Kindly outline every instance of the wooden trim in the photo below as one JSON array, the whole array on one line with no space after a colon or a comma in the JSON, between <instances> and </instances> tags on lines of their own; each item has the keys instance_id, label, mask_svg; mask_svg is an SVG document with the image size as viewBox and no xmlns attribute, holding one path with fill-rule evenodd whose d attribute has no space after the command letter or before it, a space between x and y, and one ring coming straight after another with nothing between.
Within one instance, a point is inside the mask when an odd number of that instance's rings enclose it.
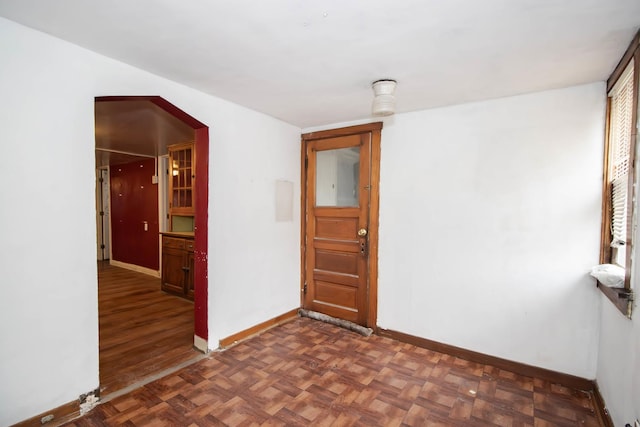
<instances>
[{"instance_id":1,"label":"wooden trim","mask_svg":"<svg viewBox=\"0 0 640 427\"><path fill-rule=\"evenodd\" d=\"M305 256L301 270L305 272L302 291L302 299L301 308L307 309L313 300L312 296L313 290L309 288L309 282L311 282L314 274L313 270L309 270L309 258L315 256L313 249L308 248L313 246L313 238L309 240L309 234L313 235L316 226L312 217L313 208L311 200L315 198L316 189L309 183L314 181L316 172L316 161L309 161L313 156L314 151L312 146L314 141L305 141L303 145L305 152L305 181L304 179L305 197L301 209L305 223L304 226L304 240L305 248L304 250ZM309 279L307 276L308 271Z\"/></svg>"},{"instance_id":2,"label":"wooden trim","mask_svg":"<svg viewBox=\"0 0 640 427\"><path fill-rule=\"evenodd\" d=\"M607 94L617 82L620 77L636 52L640 47L640 29L636 34L625 52L609 78L607 81Z\"/></svg>"},{"instance_id":3,"label":"wooden trim","mask_svg":"<svg viewBox=\"0 0 640 427\"><path fill-rule=\"evenodd\" d=\"M635 184L637 178L636 171L636 147L638 116L637 116L639 92L638 81L640 74L640 51L636 50L632 59L634 62L634 66L632 78L632 86L633 98L631 123L630 148L629 169L627 199L627 209L628 221L626 241L633 243L625 245L625 279L624 286L627 290L631 290L631 275L633 259L632 254L634 235L634 224L633 223L635 216L634 210L635 206L634 200L636 195ZM637 41L638 37L633 40ZM640 35L640 30L637 34Z\"/></svg>"},{"instance_id":4,"label":"wooden trim","mask_svg":"<svg viewBox=\"0 0 640 427\"><path fill-rule=\"evenodd\" d=\"M593 390L593 381L568 374L529 365L485 354L462 348L399 332L380 328L377 333L381 336L386 337L427 349L451 355L472 362L490 365L525 376L538 378L569 387L587 391Z\"/></svg>"},{"instance_id":5,"label":"wooden trim","mask_svg":"<svg viewBox=\"0 0 640 427\"><path fill-rule=\"evenodd\" d=\"M633 294L632 290L625 287L621 288L611 287L603 284L598 281L597 285L602 292L616 307L621 313L630 319L632 310L633 302Z\"/></svg>"},{"instance_id":6,"label":"wooden trim","mask_svg":"<svg viewBox=\"0 0 640 427\"><path fill-rule=\"evenodd\" d=\"M195 175L195 203L194 257L194 334L207 342L209 338L208 333L208 259L209 181L209 128L204 126L195 130Z\"/></svg>"},{"instance_id":7,"label":"wooden trim","mask_svg":"<svg viewBox=\"0 0 640 427\"><path fill-rule=\"evenodd\" d=\"M308 162L306 150L306 143L303 135L301 138L301 174L300 185L301 189L300 194L300 205L301 209L300 214L300 307L304 307L306 272L306 221L307 217L306 198L307 197L306 190L306 181Z\"/></svg>"},{"instance_id":8,"label":"wooden trim","mask_svg":"<svg viewBox=\"0 0 640 427\"><path fill-rule=\"evenodd\" d=\"M610 145L610 130L611 122L610 118L611 110L611 98L607 96L606 114L604 144L604 160L602 178L602 198L601 202L602 210L601 239L600 256L600 264L604 264L609 262L611 258L611 248L609 243L611 240L611 211L610 207L611 193L611 187L608 182L608 178L610 165L609 157Z\"/></svg>"},{"instance_id":9,"label":"wooden trim","mask_svg":"<svg viewBox=\"0 0 640 427\"><path fill-rule=\"evenodd\" d=\"M380 171L381 145L381 136L382 122L379 127L371 130L371 146L370 155L371 159L370 176L370 183L371 187L369 215L370 220L369 227L370 236L369 247L369 306L367 318L367 326L376 331L377 327L378 276L379 225Z\"/></svg>"},{"instance_id":10,"label":"wooden trim","mask_svg":"<svg viewBox=\"0 0 640 427\"><path fill-rule=\"evenodd\" d=\"M298 317L298 308L296 308L266 321L227 337L220 340L219 344L222 349L230 346L250 337L265 331L266 330L286 322Z\"/></svg>"},{"instance_id":11,"label":"wooden trim","mask_svg":"<svg viewBox=\"0 0 640 427\"><path fill-rule=\"evenodd\" d=\"M369 132L380 131L383 126L383 122L376 122L372 123L333 129L318 131L302 134L302 141L304 142L317 139L321 139L358 134Z\"/></svg>"},{"instance_id":12,"label":"wooden trim","mask_svg":"<svg viewBox=\"0 0 640 427\"><path fill-rule=\"evenodd\" d=\"M45 426L52 422L56 425L60 425L60 421L64 419L65 421L76 417L80 415L80 404L79 400L74 400L51 410L46 411L42 413L12 425L11 427L28 427L44 425ZM43 423L42 420L45 417L50 417L53 416L49 421Z\"/></svg>"},{"instance_id":13,"label":"wooden trim","mask_svg":"<svg viewBox=\"0 0 640 427\"><path fill-rule=\"evenodd\" d=\"M606 407L606 404L603 397L600 392L598 385L595 380L593 383L593 391L594 401L596 408L596 414L599 420L601 425L605 427L615 427L614 424Z\"/></svg>"}]
</instances>

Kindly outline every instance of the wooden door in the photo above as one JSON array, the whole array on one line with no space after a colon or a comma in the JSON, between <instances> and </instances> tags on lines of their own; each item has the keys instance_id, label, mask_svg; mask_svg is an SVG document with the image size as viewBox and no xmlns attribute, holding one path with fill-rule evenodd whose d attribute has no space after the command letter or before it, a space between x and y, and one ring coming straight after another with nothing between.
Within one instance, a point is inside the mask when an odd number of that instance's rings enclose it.
<instances>
[{"instance_id":1,"label":"wooden door","mask_svg":"<svg viewBox=\"0 0 640 427\"><path fill-rule=\"evenodd\" d=\"M155 159L146 159L125 164L114 165L110 167L110 193L111 237L112 259L118 261L143 267L156 271L160 269L158 205L158 192L151 179L155 172Z\"/></svg>"},{"instance_id":2,"label":"wooden door","mask_svg":"<svg viewBox=\"0 0 640 427\"><path fill-rule=\"evenodd\" d=\"M302 304L304 308L375 328L377 300L377 225L380 123L373 124L313 133L303 135L305 195L303 223L304 237Z\"/></svg>"},{"instance_id":3,"label":"wooden door","mask_svg":"<svg viewBox=\"0 0 640 427\"><path fill-rule=\"evenodd\" d=\"M186 252L182 249L178 249L164 246L162 249L162 290L180 295L185 294L185 271L184 269Z\"/></svg>"}]
</instances>

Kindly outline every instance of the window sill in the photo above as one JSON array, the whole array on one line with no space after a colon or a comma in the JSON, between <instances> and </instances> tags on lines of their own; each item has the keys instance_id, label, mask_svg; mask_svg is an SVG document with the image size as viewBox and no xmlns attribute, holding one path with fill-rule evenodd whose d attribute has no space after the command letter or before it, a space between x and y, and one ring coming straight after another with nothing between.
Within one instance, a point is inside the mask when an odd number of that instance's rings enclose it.
<instances>
[{"instance_id":1,"label":"window sill","mask_svg":"<svg viewBox=\"0 0 640 427\"><path fill-rule=\"evenodd\" d=\"M631 319L632 309L634 297L632 290L622 287L610 287L603 284L598 281L597 285L606 297L617 307L620 312L628 318Z\"/></svg>"}]
</instances>

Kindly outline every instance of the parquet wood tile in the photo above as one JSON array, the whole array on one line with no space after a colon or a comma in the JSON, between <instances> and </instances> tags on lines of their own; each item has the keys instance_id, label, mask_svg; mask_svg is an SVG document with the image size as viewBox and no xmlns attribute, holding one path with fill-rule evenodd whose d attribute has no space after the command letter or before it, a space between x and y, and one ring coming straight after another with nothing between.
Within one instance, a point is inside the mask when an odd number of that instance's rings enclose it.
<instances>
[{"instance_id":1,"label":"parquet wood tile","mask_svg":"<svg viewBox=\"0 0 640 427\"><path fill-rule=\"evenodd\" d=\"M364 337L337 327L305 318L298 318L267 331L223 352L215 352L199 362L96 407L89 414L70 423L68 427L114 426L374 426L512 426L599 426L591 393L574 390L534 378L525 377L487 365L478 364L378 336Z\"/></svg>"}]
</instances>

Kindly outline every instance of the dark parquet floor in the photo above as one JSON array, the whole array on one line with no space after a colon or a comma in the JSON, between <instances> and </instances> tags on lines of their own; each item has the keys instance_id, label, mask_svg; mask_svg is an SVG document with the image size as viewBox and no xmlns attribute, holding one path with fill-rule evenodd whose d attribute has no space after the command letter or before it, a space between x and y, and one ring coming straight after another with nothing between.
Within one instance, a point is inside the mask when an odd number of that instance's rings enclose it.
<instances>
[{"instance_id":1,"label":"dark parquet floor","mask_svg":"<svg viewBox=\"0 0 640 427\"><path fill-rule=\"evenodd\" d=\"M98 264L98 282L100 351L99 355L101 395L105 395L117 391L167 369L198 357L200 353L193 349L193 302L161 292L161 280L145 274L113 266L101 260Z\"/></svg>"},{"instance_id":2,"label":"dark parquet floor","mask_svg":"<svg viewBox=\"0 0 640 427\"><path fill-rule=\"evenodd\" d=\"M487 365L478 364L378 336L364 337L334 326L304 318L297 318L222 352L215 352L205 359L96 407L88 414L69 423L67 427L105 426L445 426L600 426L591 394L533 378L525 377Z\"/></svg>"}]
</instances>

